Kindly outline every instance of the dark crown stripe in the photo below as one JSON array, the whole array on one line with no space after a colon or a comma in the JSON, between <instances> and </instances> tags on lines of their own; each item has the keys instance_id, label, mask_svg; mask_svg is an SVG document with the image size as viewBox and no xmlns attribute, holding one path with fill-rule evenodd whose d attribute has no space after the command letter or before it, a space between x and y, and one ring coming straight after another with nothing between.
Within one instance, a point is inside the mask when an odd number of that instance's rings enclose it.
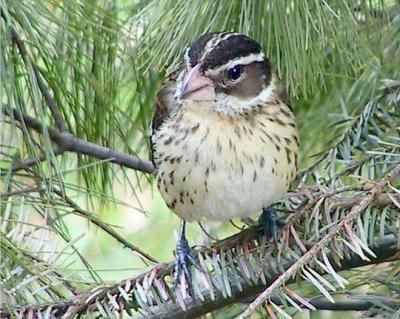
<instances>
[{"instance_id":1,"label":"dark crown stripe","mask_svg":"<svg viewBox=\"0 0 400 319\"><path fill-rule=\"evenodd\" d=\"M220 42L205 57L203 62L204 69L214 69L218 67L226 64L232 60L238 58L247 56L251 54L256 54L261 52L261 47L257 42L242 34L236 34L238 35L233 35L224 40Z\"/></svg>"},{"instance_id":2,"label":"dark crown stripe","mask_svg":"<svg viewBox=\"0 0 400 319\"><path fill-rule=\"evenodd\" d=\"M220 33L206 33L199 38L190 45L189 51L188 53L190 65L193 66L197 64L203 53L205 47L209 41L219 34Z\"/></svg>"}]
</instances>

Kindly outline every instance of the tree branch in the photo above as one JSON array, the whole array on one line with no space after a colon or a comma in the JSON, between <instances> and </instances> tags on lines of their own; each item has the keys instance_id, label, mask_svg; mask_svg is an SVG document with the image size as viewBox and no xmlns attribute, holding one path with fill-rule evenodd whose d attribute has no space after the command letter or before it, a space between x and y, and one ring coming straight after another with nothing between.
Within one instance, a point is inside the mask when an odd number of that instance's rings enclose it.
<instances>
[{"instance_id":1,"label":"tree branch","mask_svg":"<svg viewBox=\"0 0 400 319\"><path fill-rule=\"evenodd\" d=\"M231 296L227 297L222 294L219 290L215 290L212 298L208 290L201 291L204 297L204 301L185 300L186 311L176 302L166 302L159 306L154 306L147 309L151 311L151 319L194 318L205 314L233 303L241 302L257 295L267 286L268 287L279 274L267 279L266 284L259 282L251 286L243 277L239 279L242 286L242 290L233 285ZM43 311L51 306L53 313L58 317L66 319L73 318L79 314L84 314L86 310L92 310L96 308L96 303L107 295L112 296L116 296L120 293L121 289L125 289L125 293L129 294L134 286L151 277L155 270L154 268L147 272L136 277L126 279L115 285L107 288L96 294L96 298L91 297L92 293L83 293L67 300L62 300L56 303L23 307L16 311L21 315L25 314L29 312L34 313L40 310ZM376 241L376 244L370 249L375 253L376 257L369 260L363 260L357 254L343 259L340 265L334 264L334 256L328 253L328 258L338 272L374 264L385 262L391 260L399 251L397 247L398 238L394 235L391 235L382 240ZM355 310L350 307L359 307L359 310L368 309L372 307L373 303L360 303L356 304L342 301L334 304L322 299L310 299L311 303L320 309L330 309L341 306L340 310ZM156 272L158 277L166 275L172 271L173 263L160 265ZM282 265L282 273L296 262L293 260ZM150 315L137 314L131 319L144 319ZM10 318L11 315L4 310L1 314L4 318ZM295 281L297 279L290 279L288 283ZM126 291L127 286L131 287ZM132 307L132 304L127 305Z\"/></svg>"},{"instance_id":2,"label":"tree branch","mask_svg":"<svg viewBox=\"0 0 400 319\"><path fill-rule=\"evenodd\" d=\"M370 301L366 300L365 296L361 295L356 296L351 296L345 300L335 300L335 304L325 298L313 298L309 299L305 298L304 299L317 310L347 311L365 311L373 307L374 303ZM271 299L275 304L280 305L285 305L281 298L272 295ZM301 304L297 304L300 308L309 309L305 305ZM385 300L384 304L391 304L390 300ZM372 296L368 295L371 300Z\"/></svg>"},{"instance_id":3,"label":"tree branch","mask_svg":"<svg viewBox=\"0 0 400 319\"><path fill-rule=\"evenodd\" d=\"M99 287L91 292L83 293L70 299L51 304L36 306L28 306L23 309L33 311L44 310L50 306L58 317L71 318L79 314L83 314L87 311L95 311L99 304L103 307L109 307L110 311L118 311L131 308L141 308L147 315L137 314L135 318L144 318L149 315L153 318L172 318L181 317L194 318L228 305L253 298L263 291L294 266L298 265L298 257L288 254L276 258L277 253L276 244L270 241L266 242L264 236L257 231L257 227L251 227L241 232L212 245L211 248L202 248L196 251L200 264L204 267L202 260L206 260L214 266L214 271L202 275L202 269L196 272L194 283L196 296L195 301L191 298L181 296L180 289L171 289L165 279L173 274L174 263L156 265L146 272L133 278L126 279L115 285L107 287ZM327 252L328 259L336 271L341 271L392 260L400 250L397 246L398 234L387 235L381 240L375 240L370 248L376 255L367 260L360 258L353 250L347 250L339 264L336 258L336 251ZM385 200L390 197L386 194L378 194L378 190L386 184L389 177L385 177L381 182L374 184L376 187L357 187L365 192L366 196L354 196L357 200L352 201L353 207L350 211L354 212L365 206L366 201L370 202L371 206L380 205L386 206L391 203ZM250 270L247 278L243 273L233 274L246 261L254 260L255 270ZM227 272L231 292L226 293L219 280L223 271ZM330 198L336 206L342 204L349 210L349 200L334 197ZM235 259L234 267L226 265L230 251ZM288 217L288 228L293 225L295 219L290 218L303 210L301 209ZM330 307L325 303L315 301L321 307ZM287 279L286 284L294 281L293 277ZM292 243L289 249L294 249L296 244ZM318 199L323 199L325 194L320 194ZM282 242L286 241L284 231ZM129 295L129 302L123 297ZM331 193L338 194L339 189ZM262 272L264 280L259 276ZM202 296L201 302L198 295ZM199 286L198 282L204 283ZM310 208L309 213L314 210ZM156 302L157 298L162 299ZM316 198L316 202L321 201Z\"/></svg>"},{"instance_id":4,"label":"tree branch","mask_svg":"<svg viewBox=\"0 0 400 319\"><path fill-rule=\"evenodd\" d=\"M363 197L359 203L353 206L351 210L339 223L332 227L328 234L324 237L302 256L301 256L297 262L292 265L283 273L256 298L241 315L239 319L244 319L249 318L254 311L271 296L276 289L282 286L310 261L316 256L319 251L326 247L328 243L334 239L345 226L361 214L365 209L368 206L383 192L388 182L398 175L400 171L400 165L397 165L380 181L370 190L368 195Z\"/></svg>"},{"instance_id":5,"label":"tree branch","mask_svg":"<svg viewBox=\"0 0 400 319\"><path fill-rule=\"evenodd\" d=\"M28 115L22 113L18 110L2 103L2 112L6 115L12 117L16 120L23 123L30 128L41 134L45 131L47 131L51 140L61 148L67 151L88 155L101 159L109 159L113 162L122 166L147 173L152 173L155 169L153 165L150 161L142 160L137 157L93 143L84 140L76 137L70 133L66 132L61 132L40 122L36 119ZM30 160L31 162L35 160Z\"/></svg>"},{"instance_id":6,"label":"tree branch","mask_svg":"<svg viewBox=\"0 0 400 319\"><path fill-rule=\"evenodd\" d=\"M28 187L21 189L20 189L13 191L2 193L0 193L0 198L4 200L12 196L24 194L30 193L34 193L44 190L40 187L36 186L31 186L33 187Z\"/></svg>"},{"instance_id":7,"label":"tree branch","mask_svg":"<svg viewBox=\"0 0 400 319\"><path fill-rule=\"evenodd\" d=\"M39 88L45 100L51 111L53 117L58 128L62 132L67 132L68 130L67 126L63 117L61 113L58 105L49 92L36 66L31 59L27 51L23 41L20 38L16 31L10 26L9 29L13 43L17 46L20 53L24 61L27 66L31 65L33 71Z\"/></svg>"},{"instance_id":8,"label":"tree branch","mask_svg":"<svg viewBox=\"0 0 400 319\"><path fill-rule=\"evenodd\" d=\"M54 193L58 195L61 198L75 211L81 215L85 217L91 222L100 228L119 242L125 247L129 248L129 249L138 254L142 257L154 263L159 263L156 259L145 252L138 247L132 244L120 235L109 226L103 223L99 220L97 216L81 208L70 198L57 189L53 189Z\"/></svg>"},{"instance_id":9,"label":"tree branch","mask_svg":"<svg viewBox=\"0 0 400 319\"><path fill-rule=\"evenodd\" d=\"M11 168L11 172L15 172L20 170L23 169L27 169L39 163L47 160L48 159L45 153L40 155L34 158L30 158L22 161L14 160ZM61 147L56 147L53 151L54 156L57 156L63 154L66 150Z\"/></svg>"},{"instance_id":10,"label":"tree branch","mask_svg":"<svg viewBox=\"0 0 400 319\"><path fill-rule=\"evenodd\" d=\"M11 39L17 47L22 58L27 66L31 66L40 91L49 107L55 122L59 130L45 126L51 138L59 147L53 154L60 155L65 151L69 151L89 155L101 159L112 159L111 161L126 167L145 172L150 173L154 172L154 167L150 161L144 161L125 153L110 149L106 147L79 139L68 133L68 128L57 103L50 93L38 69L31 59L23 41L20 38L17 32L11 27L9 27ZM3 103L2 108L4 113L9 116L13 115L18 121L24 122L29 127L35 130L39 133L43 133L44 125L35 119L27 115L19 114L18 110L9 107ZM12 172L31 167L40 162L46 160L46 155L41 155L36 158L30 159L12 166ZM5 19L2 11L1 16Z\"/></svg>"},{"instance_id":11,"label":"tree branch","mask_svg":"<svg viewBox=\"0 0 400 319\"><path fill-rule=\"evenodd\" d=\"M205 301L200 302L191 300L185 304L187 310L183 310L178 303L164 305L159 307L150 308L153 312L151 319L171 319L186 316L186 318L195 318L230 304L240 302L249 298L256 296L265 289L266 286L269 287L279 275L269 278L264 286L262 283L251 286L241 280L243 290L233 288L232 296L227 298L219 291L214 291L214 301L209 294L205 294ZM378 242L376 246L371 249L377 257L369 260L370 261L362 260L359 256L354 255L350 258L342 260L341 266L336 265L334 269L338 272L369 265L376 264L388 261L399 251L396 246L398 238L392 237L392 239L383 240ZM295 261L281 265L283 269L282 275L285 271L295 264ZM131 319L144 319L146 316L139 314ZM330 262L334 263L334 256L328 253L328 258ZM295 282L296 278L291 278L287 283Z\"/></svg>"},{"instance_id":12,"label":"tree branch","mask_svg":"<svg viewBox=\"0 0 400 319\"><path fill-rule=\"evenodd\" d=\"M323 310L344 311L363 311L367 310L371 308L375 305L373 302L366 300L366 298L360 298L361 296L350 296L349 300L338 300L333 303L328 300L324 298L314 298L306 300L318 310ZM372 296L368 296L370 300L374 297ZM389 299L387 303L390 303Z\"/></svg>"}]
</instances>

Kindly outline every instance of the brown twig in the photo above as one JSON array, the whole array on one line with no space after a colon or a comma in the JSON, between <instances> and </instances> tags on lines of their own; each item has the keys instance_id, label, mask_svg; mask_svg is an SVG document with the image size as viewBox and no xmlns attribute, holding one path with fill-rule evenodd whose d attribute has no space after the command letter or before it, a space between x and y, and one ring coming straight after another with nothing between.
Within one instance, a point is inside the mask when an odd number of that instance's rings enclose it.
<instances>
[{"instance_id":1,"label":"brown twig","mask_svg":"<svg viewBox=\"0 0 400 319\"><path fill-rule=\"evenodd\" d=\"M126 167L145 172L150 173L154 171L154 167L150 161L144 161L125 153L110 149L106 147L77 138L68 132L68 128L60 110L59 106L55 100L51 95L37 67L33 62L23 42L14 28L9 27L11 39L17 47L22 58L27 66L31 66L40 91L49 107L55 122L58 129L45 126L35 119L27 115L20 114L17 109L13 109L2 103L2 112L9 116L12 116L19 121L24 123L29 127L35 130L39 133L43 133L44 128L48 131L51 138L59 147L54 151L54 155L59 155L67 151L89 155L101 159L111 159L111 161ZM41 155L36 158L24 160L26 161L12 165L12 172L31 167L40 162L46 160L46 155ZM4 18L3 11L1 16Z\"/></svg>"},{"instance_id":2,"label":"brown twig","mask_svg":"<svg viewBox=\"0 0 400 319\"><path fill-rule=\"evenodd\" d=\"M376 304L369 300L373 300L373 295L367 295L368 299L366 298L361 298L364 296L351 296L346 300L336 300L334 304L328 300L324 298L315 298L306 300L318 310L322 310L345 311L363 311L367 310L371 308ZM380 301L385 304L388 303L390 305L391 301L397 305L400 303L400 301L393 298L388 297L386 301ZM300 307L305 306L299 305Z\"/></svg>"},{"instance_id":3,"label":"brown twig","mask_svg":"<svg viewBox=\"0 0 400 319\"><path fill-rule=\"evenodd\" d=\"M339 194L351 191L368 191L375 185L369 181L368 183L353 185L346 185L335 189L325 193L315 194L318 195L303 204L300 210L288 218L288 222L293 223L299 220L303 217L304 213L314 206L315 204L321 200L325 200ZM340 200L335 202L340 206L341 205ZM344 197L343 200L347 200Z\"/></svg>"},{"instance_id":4,"label":"brown twig","mask_svg":"<svg viewBox=\"0 0 400 319\"><path fill-rule=\"evenodd\" d=\"M173 318L185 316L190 319L223 307L229 304L242 301L251 297L257 296L261 292L294 265L296 265L297 259L286 259L282 261L278 272L271 272L268 263L258 265L265 269L266 282L259 281L250 283L240 276L240 290L237 285L231 285L231 296L223 295L220 290L213 288L213 299L209 288L202 289L202 294L205 299L201 302L186 298L185 303L186 310L183 310L180 304L174 300L174 292L164 285L166 293L172 300L163 303L159 306L151 306L152 318ZM158 264L146 272L133 278L124 280L117 284L103 289L92 298L93 292L83 293L73 298L50 304L38 306L29 306L24 308L34 311L43 310L50 306L60 316L64 315L65 318L71 318L75 315L94 310L97 303L111 296L121 299L120 288L132 287L125 291L129 294L138 284L144 287L144 283L151 278L163 281L164 276L169 276L173 271L174 262L167 264ZM338 263L335 262L335 254L327 254L329 260L336 271L340 271L376 263L391 261L398 251L396 234L391 234L381 240L377 240L370 248L376 256L367 261L362 259L357 254L350 254ZM221 241L209 248L200 249L197 253L205 255L218 251L225 251L232 249L236 251L240 247L256 240L262 243L263 236L252 227ZM363 197L357 195L357 200L351 201L353 206L352 213L365 205L366 197L372 206L391 204L387 200L389 194L378 194L376 189L364 190L366 194L374 193L372 200L369 194ZM332 202L338 205L344 204L348 210L350 201L343 198L332 197ZM133 318L146 318L143 314ZM258 254L257 249L253 249L254 254ZM275 250L274 245L269 245L271 249ZM293 282L290 277L286 283ZM382 185L382 182L373 185ZM322 199L323 194L318 195ZM336 190L331 193L338 193Z\"/></svg>"},{"instance_id":5,"label":"brown twig","mask_svg":"<svg viewBox=\"0 0 400 319\"><path fill-rule=\"evenodd\" d=\"M31 66L40 91L42 94L46 102L49 107L56 124L60 132L68 132L68 129L59 107L57 103L54 99L50 94L46 85L41 75L36 66L31 59L27 51L23 41L20 38L17 32L11 27L9 29L13 43L17 46L21 56L27 66Z\"/></svg>"},{"instance_id":6,"label":"brown twig","mask_svg":"<svg viewBox=\"0 0 400 319\"><path fill-rule=\"evenodd\" d=\"M142 160L137 157L90 142L84 140L76 137L70 133L66 132L61 132L54 128L46 126L36 119L26 114L21 113L20 111L3 103L1 109L4 114L11 117L20 122L22 122L28 127L36 131L41 134L43 131L47 131L51 140L64 150L67 151L83 154L95 157L101 159L107 159L122 166L147 173L152 173L155 169L153 165L150 161Z\"/></svg>"},{"instance_id":7,"label":"brown twig","mask_svg":"<svg viewBox=\"0 0 400 319\"><path fill-rule=\"evenodd\" d=\"M141 257L146 259L154 263L159 263L156 259L136 246L132 244L122 236L117 233L113 228L103 222L94 214L90 212L83 209L69 197L65 194L59 190L54 188L52 191L74 210L77 214L86 218L92 223L100 228L119 242L125 247L140 255ZM36 193L44 191L44 189L38 186L29 187L5 193L0 193L0 199L5 199L11 196L19 195L29 193Z\"/></svg>"},{"instance_id":8,"label":"brown twig","mask_svg":"<svg viewBox=\"0 0 400 319\"><path fill-rule=\"evenodd\" d=\"M42 154L34 158L32 158L26 159L22 161L14 160L11 168L11 172L15 172L20 170L23 169L27 169L41 162L48 160L48 158L46 154ZM63 154L66 150L61 147L56 147L53 151L53 155L56 156Z\"/></svg>"},{"instance_id":9,"label":"brown twig","mask_svg":"<svg viewBox=\"0 0 400 319\"><path fill-rule=\"evenodd\" d=\"M212 244L212 248L219 249L221 248L228 249L234 248L238 241L246 239L250 241L257 237L257 226L252 226L234 235ZM301 206L297 211L293 212L286 218L285 223L287 226L296 224L302 217L303 219L305 213L319 201L333 196L333 194L341 193L340 188L331 192L323 194L314 198L306 204ZM348 209L360 203L364 196L355 196L336 198L331 199L332 208L341 208ZM392 204L393 202L389 195L399 201L400 201L400 195L393 193L383 193L378 196L371 205L375 207L384 207ZM360 190L364 187L355 187L354 189ZM366 186L365 191L370 189ZM349 188L342 188L347 191Z\"/></svg>"},{"instance_id":10,"label":"brown twig","mask_svg":"<svg viewBox=\"0 0 400 319\"><path fill-rule=\"evenodd\" d=\"M37 186L31 186L33 187L28 187L21 189L16 190L3 193L0 193L0 199L6 199L12 196L25 194L30 193L36 193L42 190L43 189Z\"/></svg>"},{"instance_id":11,"label":"brown twig","mask_svg":"<svg viewBox=\"0 0 400 319\"><path fill-rule=\"evenodd\" d=\"M159 263L156 259L136 246L132 244L120 235L109 226L101 222L96 215L89 212L81 208L70 198L57 189L53 189L54 193L58 195L61 198L75 211L81 215L85 217L91 222L100 228L111 236L123 245L123 246L128 248L138 254L142 257L154 263Z\"/></svg>"},{"instance_id":12,"label":"brown twig","mask_svg":"<svg viewBox=\"0 0 400 319\"><path fill-rule=\"evenodd\" d=\"M233 285L231 296L227 297L222 295L220 291L214 291L214 298L211 298L208 291L201 291L205 299L201 302L190 300L186 300L186 310L183 310L179 304L172 302L165 303L161 306L155 306L151 308L152 312L151 319L169 319L185 317L186 318L195 318L230 304L240 302L258 294L262 291L265 286L262 282L255 285L250 285L241 279L242 290ZM112 296L120 293L121 287L135 287L136 283L139 283L150 276L152 270L132 278L125 279L118 283L103 290L94 298L89 299L92 293L90 292L80 294L70 299L62 300L49 304L26 306L15 311L22 316L28 312L35 313L40 310L45 311L50 305L57 318L75 318L76 315L85 313L85 311L96 309L96 300L101 300L108 295ZM394 236L389 238L377 241L375 246L371 247L376 256L367 261L362 259L356 255L342 260L340 266L335 264L335 271L341 271L388 261L398 252L397 244L398 238ZM161 277L169 274L173 267L173 263L163 264L158 266L157 277ZM138 314L131 319L143 319L150 317L143 314ZM1 314L4 318L11 318L10 314L4 310ZM288 269L294 262L283 265L282 269ZM272 283L275 277L267 279L267 286ZM334 265L334 258L328 253L328 258ZM328 308L327 303L321 301L320 306ZM368 308L374 305L369 303ZM319 303L315 301L316 307ZM291 283L294 279L288 281Z\"/></svg>"},{"instance_id":13,"label":"brown twig","mask_svg":"<svg viewBox=\"0 0 400 319\"><path fill-rule=\"evenodd\" d=\"M345 226L361 214L365 209L368 206L382 193L387 184L391 179L399 174L400 170L400 165L398 165L393 169L381 180L372 187L367 196L364 196L358 204L354 206L351 210L339 223L332 227L328 234L324 237L302 256L301 256L297 262L292 265L283 273L249 305L245 311L241 314L240 319L244 319L249 318L254 311L269 298L270 298L275 290L283 285L299 271L304 266L315 257L317 253L327 246L327 244L333 240Z\"/></svg>"}]
</instances>

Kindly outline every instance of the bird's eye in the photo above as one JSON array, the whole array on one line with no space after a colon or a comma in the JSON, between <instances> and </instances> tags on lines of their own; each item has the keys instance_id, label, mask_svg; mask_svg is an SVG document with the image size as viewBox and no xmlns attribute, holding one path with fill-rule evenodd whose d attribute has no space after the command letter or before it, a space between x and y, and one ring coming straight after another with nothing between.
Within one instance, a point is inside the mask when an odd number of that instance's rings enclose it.
<instances>
[{"instance_id":1,"label":"bird's eye","mask_svg":"<svg viewBox=\"0 0 400 319\"><path fill-rule=\"evenodd\" d=\"M242 66L240 65L236 65L228 70L228 75L231 80L238 80L240 78L242 71Z\"/></svg>"}]
</instances>

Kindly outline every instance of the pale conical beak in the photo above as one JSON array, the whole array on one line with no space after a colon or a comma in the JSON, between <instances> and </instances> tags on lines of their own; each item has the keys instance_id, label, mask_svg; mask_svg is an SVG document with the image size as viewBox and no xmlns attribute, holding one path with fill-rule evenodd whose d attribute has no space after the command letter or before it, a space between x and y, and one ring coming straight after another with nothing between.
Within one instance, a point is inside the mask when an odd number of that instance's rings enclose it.
<instances>
[{"instance_id":1,"label":"pale conical beak","mask_svg":"<svg viewBox=\"0 0 400 319\"><path fill-rule=\"evenodd\" d=\"M184 79L183 84L179 98L194 101L211 101L215 100L215 92L212 81L202 73L200 63L190 70Z\"/></svg>"}]
</instances>

